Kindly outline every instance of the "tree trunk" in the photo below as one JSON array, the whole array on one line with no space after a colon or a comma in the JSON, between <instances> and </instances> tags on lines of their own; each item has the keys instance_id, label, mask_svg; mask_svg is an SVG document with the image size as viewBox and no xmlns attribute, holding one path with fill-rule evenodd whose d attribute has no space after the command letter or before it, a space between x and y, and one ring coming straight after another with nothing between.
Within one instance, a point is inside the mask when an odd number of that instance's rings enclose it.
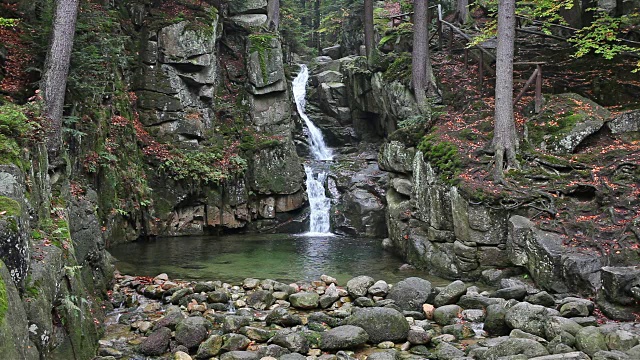
<instances>
[{"instance_id":1,"label":"tree trunk","mask_svg":"<svg viewBox=\"0 0 640 360\"><path fill-rule=\"evenodd\" d=\"M268 17L267 26L271 31L278 32L280 19L280 0L268 0Z\"/></svg>"},{"instance_id":2,"label":"tree trunk","mask_svg":"<svg viewBox=\"0 0 640 360\"><path fill-rule=\"evenodd\" d=\"M513 65L515 30L515 0L499 0L498 11L498 26L497 30L498 40L496 58L495 112L493 145L495 162L495 177L496 181L502 182L504 168L517 167L516 152L519 146L515 126L513 104Z\"/></svg>"},{"instance_id":3,"label":"tree trunk","mask_svg":"<svg viewBox=\"0 0 640 360\"><path fill-rule=\"evenodd\" d=\"M414 25L412 61L412 81L417 103L423 112L428 111L427 106L427 95L432 96L438 95L437 85L436 85L430 60L429 53L427 22L427 18L428 0L414 0Z\"/></svg>"},{"instance_id":4,"label":"tree trunk","mask_svg":"<svg viewBox=\"0 0 640 360\"><path fill-rule=\"evenodd\" d=\"M364 0L364 38L365 42L366 54L367 58L371 58L372 53L374 45L374 34L373 11L373 0Z\"/></svg>"},{"instance_id":5,"label":"tree trunk","mask_svg":"<svg viewBox=\"0 0 640 360\"><path fill-rule=\"evenodd\" d=\"M79 0L56 0L56 6L51 41L45 64L45 68L41 85L44 102L45 128L47 140L47 148L50 158L55 158L60 150L62 139L61 133L64 101L74 36Z\"/></svg>"},{"instance_id":6,"label":"tree trunk","mask_svg":"<svg viewBox=\"0 0 640 360\"><path fill-rule=\"evenodd\" d=\"M321 45L319 29L320 29L321 17L321 13L320 8L321 0L316 0L315 3L315 13L314 17L315 17L314 27L315 41L315 45L319 52L320 50L321 52Z\"/></svg>"},{"instance_id":7,"label":"tree trunk","mask_svg":"<svg viewBox=\"0 0 640 360\"><path fill-rule=\"evenodd\" d=\"M456 20L461 24L465 24L468 22L469 18L469 0L457 0L456 5Z\"/></svg>"}]
</instances>

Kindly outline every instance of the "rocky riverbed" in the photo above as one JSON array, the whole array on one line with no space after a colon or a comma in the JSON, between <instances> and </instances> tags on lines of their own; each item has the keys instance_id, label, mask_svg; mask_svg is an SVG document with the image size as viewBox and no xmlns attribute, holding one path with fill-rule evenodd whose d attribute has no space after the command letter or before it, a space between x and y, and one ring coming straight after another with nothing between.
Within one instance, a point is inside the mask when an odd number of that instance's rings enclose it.
<instances>
[{"instance_id":1,"label":"rocky riverbed","mask_svg":"<svg viewBox=\"0 0 640 360\"><path fill-rule=\"evenodd\" d=\"M112 311L106 322L106 331L100 342L99 359L197 359L244 360L273 359L298 360L366 359L377 360L408 359L478 359L482 360L507 359L559 360L564 359L640 359L640 322L612 322L603 317L594 302L583 298L555 295L538 290L523 278L503 278L496 290L484 291L458 280L443 287L435 287L426 279L411 277L392 285L366 276L358 276L341 285L327 274L316 281L287 284L272 280L245 279L240 285L218 281L190 282L171 280L164 273L153 278L116 275L116 283L111 294Z\"/></svg>"}]
</instances>

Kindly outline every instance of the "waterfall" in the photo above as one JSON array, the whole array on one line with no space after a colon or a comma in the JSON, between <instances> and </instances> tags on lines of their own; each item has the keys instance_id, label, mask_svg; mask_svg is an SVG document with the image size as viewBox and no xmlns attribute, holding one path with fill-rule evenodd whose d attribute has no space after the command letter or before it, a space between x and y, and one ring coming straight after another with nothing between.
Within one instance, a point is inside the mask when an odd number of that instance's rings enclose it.
<instances>
[{"instance_id":1,"label":"waterfall","mask_svg":"<svg viewBox=\"0 0 640 360\"><path fill-rule=\"evenodd\" d=\"M320 168L323 166L315 166L311 165L305 165L307 192L310 204L310 228L309 235L330 234L330 199L326 197L324 184L328 173ZM301 65L300 72L293 82L293 92L298 112L308 128L308 134L311 153L315 162L321 164L322 161L333 160L333 156L331 150L326 146L321 132L317 126L313 123L305 113L306 98L306 86L309 75L306 65Z\"/></svg>"}]
</instances>

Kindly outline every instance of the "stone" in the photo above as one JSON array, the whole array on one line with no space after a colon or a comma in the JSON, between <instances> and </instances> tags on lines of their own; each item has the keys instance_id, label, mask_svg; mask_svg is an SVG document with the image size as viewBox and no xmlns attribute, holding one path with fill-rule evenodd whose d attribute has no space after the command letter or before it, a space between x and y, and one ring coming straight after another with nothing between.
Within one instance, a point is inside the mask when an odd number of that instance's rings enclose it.
<instances>
[{"instance_id":1,"label":"stone","mask_svg":"<svg viewBox=\"0 0 640 360\"><path fill-rule=\"evenodd\" d=\"M183 351L178 351L173 354L173 360L192 360L192 357L187 353Z\"/></svg>"},{"instance_id":2,"label":"stone","mask_svg":"<svg viewBox=\"0 0 640 360\"><path fill-rule=\"evenodd\" d=\"M608 349L613 350L627 351L639 344L639 338L629 331L618 329L618 330L605 334L605 339Z\"/></svg>"},{"instance_id":3,"label":"stone","mask_svg":"<svg viewBox=\"0 0 640 360\"><path fill-rule=\"evenodd\" d=\"M369 334L369 343L379 343L383 341L392 341L397 342L404 341L408 336L409 326L404 316L399 311L388 308L375 308L366 308L354 309L353 314L346 319L346 324L358 326L364 329Z\"/></svg>"},{"instance_id":4,"label":"stone","mask_svg":"<svg viewBox=\"0 0 640 360\"><path fill-rule=\"evenodd\" d=\"M480 323L484 322L486 316L486 312L482 310L478 309L466 309L468 310L463 310L461 313L461 318L462 320L474 323Z\"/></svg>"},{"instance_id":5,"label":"stone","mask_svg":"<svg viewBox=\"0 0 640 360\"><path fill-rule=\"evenodd\" d=\"M544 291L540 291L540 292L530 295L526 296L524 300L525 301L535 305L539 305L547 307L551 307L555 306L555 301L553 297L548 292Z\"/></svg>"},{"instance_id":6,"label":"stone","mask_svg":"<svg viewBox=\"0 0 640 360\"><path fill-rule=\"evenodd\" d=\"M259 354L255 352L249 351L233 351L224 353L220 356L220 360L259 360L260 358Z\"/></svg>"},{"instance_id":7,"label":"stone","mask_svg":"<svg viewBox=\"0 0 640 360\"><path fill-rule=\"evenodd\" d=\"M510 338L491 348L484 353L484 359L495 359L507 356L511 356L520 354L525 355L525 358L534 358L540 356L544 356L549 354L548 350L541 344L535 341L535 340L519 338Z\"/></svg>"},{"instance_id":8,"label":"stone","mask_svg":"<svg viewBox=\"0 0 640 360\"><path fill-rule=\"evenodd\" d=\"M532 334L543 337L545 336L545 328L547 320L552 316L560 315L556 310L537 305L534 305L524 302L517 304L509 309L505 315L505 323L514 329L519 329Z\"/></svg>"},{"instance_id":9,"label":"stone","mask_svg":"<svg viewBox=\"0 0 640 360\"><path fill-rule=\"evenodd\" d=\"M229 6L229 11L231 15L243 14L250 13L260 13L267 14L267 0L232 0L228 2Z\"/></svg>"},{"instance_id":10,"label":"stone","mask_svg":"<svg viewBox=\"0 0 640 360\"><path fill-rule=\"evenodd\" d=\"M247 46L248 52L247 69L249 80L251 86L250 91L254 94L259 95L263 95L270 92L287 90L284 72L281 44L277 36L269 35L255 35L255 38L249 35ZM268 92L259 90L267 87L271 87Z\"/></svg>"},{"instance_id":11,"label":"stone","mask_svg":"<svg viewBox=\"0 0 640 360\"><path fill-rule=\"evenodd\" d=\"M140 348L140 352L145 355L152 356L159 356L163 354L168 350L169 342L171 338L171 330L165 327L161 327L154 331L141 343Z\"/></svg>"},{"instance_id":12,"label":"stone","mask_svg":"<svg viewBox=\"0 0 640 360\"><path fill-rule=\"evenodd\" d=\"M358 276L351 279L347 282L346 286L347 292L348 290L349 295L355 298L366 295L369 287L370 287L374 284L375 280L368 276Z\"/></svg>"},{"instance_id":13,"label":"stone","mask_svg":"<svg viewBox=\"0 0 640 360\"><path fill-rule=\"evenodd\" d=\"M303 309L313 309L318 307L319 295L314 292L302 292L298 293L292 294L289 297L289 301L293 307Z\"/></svg>"},{"instance_id":14,"label":"stone","mask_svg":"<svg viewBox=\"0 0 640 360\"><path fill-rule=\"evenodd\" d=\"M229 333L236 332L244 326L248 326L251 320L249 317L238 315L228 315L224 317L222 327L223 333Z\"/></svg>"},{"instance_id":15,"label":"stone","mask_svg":"<svg viewBox=\"0 0 640 360\"><path fill-rule=\"evenodd\" d=\"M523 287L517 286L508 287L496 290L491 297L502 298L507 300L511 299L515 299L520 301L524 299L527 294L527 289Z\"/></svg>"},{"instance_id":16,"label":"stone","mask_svg":"<svg viewBox=\"0 0 640 360\"><path fill-rule=\"evenodd\" d=\"M573 320L562 317L556 316L552 316L546 321L545 326L545 335L547 339L552 339L559 335L563 332L567 332L574 336L583 328Z\"/></svg>"},{"instance_id":17,"label":"stone","mask_svg":"<svg viewBox=\"0 0 640 360\"><path fill-rule=\"evenodd\" d=\"M446 334L450 334L455 336L457 340L461 340L473 337L475 336L475 332L469 323L457 323L455 324L447 325L442 328L442 332Z\"/></svg>"},{"instance_id":18,"label":"stone","mask_svg":"<svg viewBox=\"0 0 640 360\"><path fill-rule=\"evenodd\" d=\"M323 83L338 83L342 82L342 75L339 71L327 70L312 76L311 81L313 86L317 86Z\"/></svg>"},{"instance_id":19,"label":"stone","mask_svg":"<svg viewBox=\"0 0 640 360\"><path fill-rule=\"evenodd\" d=\"M236 25L250 31L253 29L258 28L264 26L267 20L267 15L263 14L244 14L242 15L231 16L229 19Z\"/></svg>"},{"instance_id":20,"label":"stone","mask_svg":"<svg viewBox=\"0 0 640 360\"><path fill-rule=\"evenodd\" d=\"M454 323L459 317L463 309L457 305L453 304L451 305L447 305L436 308L434 312L434 318L435 322L442 326L448 325Z\"/></svg>"},{"instance_id":21,"label":"stone","mask_svg":"<svg viewBox=\"0 0 640 360\"><path fill-rule=\"evenodd\" d=\"M353 301L353 303L355 306L364 307L372 307L376 304L374 302L371 298L365 297L359 297Z\"/></svg>"},{"instance_id":22,"label":"stone","mask_svg":"<svg viewBox=\"0 0 640 360\"><path fill-rule=\"evenodd\" d=\"M212 291L207 294L207 301L210 303L223 303L225 304L229 302L229 297L227 293L222 291Z\"/></svg>"},{"instance_id":23,"label":"stone","mask_svg":"<svg viewBox=\"0 0 640 360\"><path fill-rule=\"evenodd\" d=\"M248 347L251 342L249 338L245 336L240 334L230 333L231 334L226 334L222 336L223 342L222 349L227 351L231 351L244 350Z\"/></svg>"},{"instance_id":24,"label":"stone","mask_svg":"<svg viewBox=\"0 0 640 360\"><path fill-rule=\"evenodd\" d=\"M607 121L607 125L613 134L617 134L631 132L636 132L640 131L640 110L633 110L618 115L608 122Z\"/></svg>"},{"instance_id":25,"label":"stone","mask_svg":"<svg viewBox=\"0 0 640 360\"><path fill-rule=\"evenodd\" d=\"M341 319L332 316L323 312L315 312L308 315L308 323L317 323L321 324L323 323L333 328L341 325L342 323Z\"/></svg>"},{"instance_id":26,"label":"stone","mask_svg":"<svg viewBox=\"0 0 640 360\"><path fill-rule=\"evenodd\" d=\"M180 308L176 306L168 306L165 312L165 316L163 317L154 324L154 330L162 327L167 327L173 330L175 330L176 327L185 317Z\"/></svg>"},{"instance_id":27,"label":"stone","mask_svg":"<svg viewBox=\"0 0 640 360\"><path fill-rule=\"evenodd\" d=\"M299 332L294 331L290 329L284 329L279 331L278 331L274 337L272 337L270 341L274 344L281 346L293 352L303 353L307 353L309 349L309 344L305 336L304 336Z\"/></svg>"},{"instance_id":28,"label":"stone","mask_svg":"<svg viewBox=\"0 0 640 360\"><path fill-rule=\"evenodd\" d=\"M223 337L217 334L211 336L199 345L196 355L196 359L208 359L215 356L219 354L223 344Z\"/></svg>"},{"instance_id":29,"label":"stone","mask_svg":"<svg viewBox=\"0 0 640 360\"><path fill-rule=\"evenodd\" d=\"M520 338L527 339L535 341L539 343L546 344L547 340L541 337L530 334L518 329L513 329L509 335L509 337L514 338Z\"/></svg>"},{"instance_id":30,"label":"stone","mask_svg":"<svg viewBox=\"0 0 640 360\"><path fill-rule=\"evenodd\" d=\"M271 344L265 347L261 347L258 351L259 356L262 357L268 357L279 358L285 355L290 354L289 350L281 346L273 344Z\"/></svg>"},{"instance_id":31,"label":"stone","mask_svg":"<svg viewBox=\"0 0 640 360\"><path fill-rule=\"evenodd\" d=\"M432 337L432 333L424 330L420 328L421 329L413 329L413 328L408 331L407 341L414 345L422 345L430 343Z\"/></svg>"},{"instance_id":32,"label":"stone","mask_svg":"<svg viewBox=\"0 0 640 360\"><path fill-rule=\"evenodd\" d=\"M257 288L259 285L260 287L260 281L259 279L251 278L245 278L243 281L242 287L245 289L249 290Z\"/></svg>"},{"instance_id":33,"label":"stone","mask_svg":"<svg viewBox=\"0 0 640 360\"><path fill-rule=\"evenodd\" d=\"M370 295L375 296L386 296L388 293L389 289L389 285L383 280L379 280L370 287L369 287L367 291Z\"/></svg>"},{"instance_id":34,"label":"stone","mask_svg":"<svg viewBox=\"0 0 640 360\"><path fill-rule=\"evenodd\" d=\"M554 354L552 355L548 355L532 358L529 360L590 360L589 356L582 352L576 351L571 352Z\"/></svg>"},{"instance_id":35,"label":"stone","mask_svg":"<svg viewBox=\"0 0 640 360\"><path fill-rule=\"evenodd\" d=\"M560 309L560 314L565 317L585 317L590 315L588 307L584 303L578 302L567 302L562 305Z\"/></svg>"},{"instance_id":36,"label":"stone","mask_svg":"<svg viewBox=\"0 0 640 360\"><path fill-rule=\"evenodd\" d=\"M216 24L212 24L214 30L213 34L209 34L191 29L187 20L162 28L158 34L158 46L159 58L162 63L169 64L189 64L194 65L207 66L211 64L212 58L209 56L207 63L194 63L198 57L205 56L214 54L216 33L215 35Z\"/></svg>"},{"instance_id":37,"label":"stone","mask_svg":"<svg viewBox=\"0 0 640 360\"><path fill-rule=\"evenodd\" d=\"M416 277L410 277L395 284L389 292L387 298L395 301L395 302L402 310L421 311L423 303L427 303L429 298L432 294L432 287L429 281Z\"/></svg>"},{"instance_id":38,"label":"stone","mask_svg":"<svg viewBox=\"0 0 640 360\"><path fill-rule=\"evenodd\" d=\"M368 341L369 336L365 330L357 326L349 325L343 325L321 333L320 349L327 351L329 350L349 349L363 345Z\"/></svg>"},{"instance_id":39,"label":"stone","mask_svg":"<svg viewBox=\"0 0 640 360\"><path fill-rule=\"evenodd\" d=\"M640 266L618 267L606 266L602 268L601 276L602 278L602 285L606 299L611 302L622 305L630 305L635 303L635 299L631 296L630 289L632 286L640 282Z\"/></svg>"},{"instance_id":40,"label":"stone","mask_svg":"<svg viewBox=\"0 0 640 360\"><path fill-rule=\"evenodd\" d=\"M248 306L257 310L263 310L269 307L275 303L275 299L271 291L263 290L257 290L252 293L248 296L246 301Z\"/></svg>"},{"instance_id":41,"label":"stone","mask_svg":"<svg viewBox=\"0 0 640 360\"><path fill-rule=\"evenodd\" d=\"M593 356L597 352L603 350L608 350L604 336L597 327L590 326L581 329L575 336L576 342L576 348L581 351L589 355L589 356Z\"/></svg>"},{"instance_id":42,"label":"stone","mask_svg":"<svg viewBox=\"0 0 640 360\"><path fill-rule=\"evenodd\" d=\"M446 342L441 342L435 347L434 353L438 360L452 360L464 357L465 353L461 350L450 344Z\"/></svg>"},{"instance_id":43,"label":"stone","mask_svg":"<svg viewBox=\"0 0 640 360\"><path fill-rule=\"evenodd\" d=\"M398 356L398 354L396 350L383 350L381 351L376 351L370 354L367 358L367 360L396 360Z\"/></svg>"},{"instance_id":44,"label":"stone","mask_svg":"<svg viewBox=\"0 0 640 360\"><path fill-rule=\"evenodd\" d=\"M340 58L341 50L341 45L336 45L332 46L324 48L323 47L322 52L321 52L323 56L327 56L334 60L336 60Z\"/></svg>"},{"instance_id":45,"label":"stone","mask_svg":"<svg viewBox=\"0 0 640 360\"><path fill-rule=\"evenodd\" d=\"M196 347L207 338L207 320L199 316L186 318L176 326L175 338L178 343L183 345L189 349L192 349Z\"/></svg>"},{"instance_id":46,"label":"stone","mask_svg":"<svg viewBox=\"0 0 640 360\"><path fill-rule=\"evenodd\" d=\"M448 285L438 293L439 294L435 297L434 304L437 308L444 305L454 304L458 301L460 297L466 293L467 287L465 283L459 280L456 280Z\"/></svg>"},{"instance_id":47,"label":"stone","mask_svg":"<svg viewBox=\"0 0 640 360\"><path fill-rule=\"evenodd\" d=\"M535 146L557 154L568 154L573 153L575 149L582 141L602 128L604 122L610 118L610 111L588 99L576 94L560 94L550 96L542 110L532 121L527 123L529 134L529 141ZM553 133L547 133L547 128L552 120L555 124Z\"/></svg>"}]
</instances>

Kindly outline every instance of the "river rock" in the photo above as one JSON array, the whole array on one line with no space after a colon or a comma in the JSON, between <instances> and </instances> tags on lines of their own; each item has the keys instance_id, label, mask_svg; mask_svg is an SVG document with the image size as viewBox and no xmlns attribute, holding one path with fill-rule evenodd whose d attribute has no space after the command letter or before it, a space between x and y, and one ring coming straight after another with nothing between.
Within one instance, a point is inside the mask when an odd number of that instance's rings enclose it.
<instances>
[{"instance_id":1,"label":"river rock","mask_svg":"<svg viewBox=\"0 0 640 360\"><path fill-rule=\"evenodd\" d=\"M505 315L505 321L511 328L520 329L526 332L539 336L545 336L545 324L550 317L560 315L556 310L537 305L533 305L525 302L521 302L510 308Z\"/></svg>"},{"instance_id":2,"label":"river rock","mask_svg":"<svg viewBox=\"0 0 640 360\"><path fill-rule=\"evenodd\" d=\"M438 293L439 294L435 297L434 304L437 308L444 305L455 304L460 298L460 297L466 293L467 287L465 283L459 280L456 280L448 285Z\"/></svg>"},{"instance_id":3,"label":"river rock","mask_svg":"<svg viewBox=\"0 0 640 360\"><path fill-rule=\"evenodd\" d=\"M541 344L534 340L519 338L510 338L493 347L489 348L484 355L484 359L496 359L507 356L511 356L520 354L525 355L525 358L534 358L540 356L548 355L549 353L547 349Z\"/></svg>"},{"instance_id":4,"label":"river rock","mask_svg":"<svg viewBox=\"0 0 640 360\"><path fill-rule=\"evenodd\" d=\"M304 353L306 354L309 350L309 344L306 338L300 332L294 331L290 329L284 329L279 331L278 331L274 337L270 341L274 344L281 346L293 352Z\"/></svg>"},{"instance_id":5,"label":"river rock","mask_svg":"<svg viewBox=\"0 0 640 360\"><path fill-rule=\"evenodd\" d=\"M276 358L276 359L291 353L289 350L281 346L274 344L270 344L269 346L263 347L258 350L259 357L262 358L267 357Z\"/></svg>"},{"instance_id":6,"label":"river rock","mask_svg":"<svg viewBox=\"0 0 640 360\"><path fill-rule=\"evenodd\" d=\"M547 339L552 339L559 335L563 332L567 332L574 336L583 328L573 320L558 316L552 316L546 321L545 326L545 335Z\"/></svg>"},{"instance_id":7,"label":"river rock","mask_svg":"<svg viewBox=\"0 0 640 360\"><path fill-rule=\"evenodd\" d=\"M275 303L275 299L271 291L263 290L256 290L248 296L246 301L247 305L257 310L263 310L269 307Z\"/></svg>"},{"instance_id":8,"label":"river rock","mask_svg":"<svg viewBox=\"0 0 640 360\"><path fill-rule=\"evenodd\" d=\"M351 279L347 282L346 286L347 292L348 290L349 295L355 298L366 295L369 287L370 287L374 284L375 280L368 276L358 276Z\"/></svg>"},{"instance_id":9,"label":"river rock","mask_svg":"<svg viewBox=\"0 0 640 360\"><path fill-rule=\"evenodd\" d=\"M372 295L373 296L385 296L387 295L389 290L389 286L386 281L382 280L379 280L370 287L368 289L368 293Z\"/></svg>"},{"instance_id":10,"label":"river rock","mask_svg":"<svg viewBox=\"0 0 640 360\"><path fill-rule=\"evenodd\" d=\"M505 299L507 300L511 299L515 299L520 301L524 299L527 294L527 288L520 286L512 286L496 290L492 296L492 297Z\"/></svg>"},{"instance_id":11,"label":"river rock","mask_svg":"<svg viewBox=\"0 0 640 360\"><path fill-rule=\"evenodd\" d=\"M211 336L199 345L196 355L196 359L208 359L215 356L219 354L223 344L223 337L216 334Z\"/></svg>"},{"instance_id":12,"label":"river rock","mask_svg":"<svg viewBox=\"0 0 640 360\"><path fill-rule=\"evenodd\" d=\"M207 301L210 303L224 303L224 304L228 303L229 299L229 297L227 293L222 291L212 291L207 294Z\"/></svg>"},{"instance_id":13,"label":"river rock","mask_svg":"<svg viewBox=\"0 0 640 360\"><path fill-rule=\"evenodd\" d=\"M369 334L369 342L374 343L379 343L385 341L391 341L398 342L406 339L409 331L409 325L402 313L396 310L388 308L381 308L375 307L371 308L354 309L353 314L346 319L346 324L358 326L364 329Z\"/></svg>"},{"instance_id":14,"label":"river rock","mask_svg":"<svg viewBox=\"0 0 640 360\"><path fill-rule=\"evenodd\" d=\"M175 338L178 343L183 345L189 349L192 349L198 346L201 342L205 340L207 336L208 321L202 317L198 316L186 318L176 326Z\"/></svg>"},{"instance_id":15,"label":"river rock","mask_svg":"<svg viewBox=\"0 0 640 360\"><path fill-rule=\"evenodd\" d=\"M229 315L224 317L222 329L224 333L228 333L237 332L241 327L249 325L251 320L249 317L238 315Z\"/></svg>"},{"instance_id":16,"label":"river rock","mask_svg":"<svg viewBox=\"0 0 640 360\"><path fill-rule=\"evenodd\" d=\"M638 345L639 341L638 337L628 331L619 329L618 330L605 334L605 339L607 346L610 350L614 350L627 351L634 347L634 346Z\"/></svg>"},{"instance_id":17,"label":"river rock","mask_svg":"<svg viewBox=\"0 0 640 360\"><path fill-rule=\"evenodd\" d=\"M450 344L446 342L442 342L436 346L434 353L438 360L452 360L464 357L465 353L461 350Z\"/></svg>"},{"instance_id":18,"label":"river rock","mask_svg":"<svg viewBox=\"0 0 640 360\"><path fill-rule=\"evenodd\" d=\"M156 330L149 336L144 340L140 346L140 352L145 355L152 356L158 356L163 354L167 351L171 337L171 330L166 327L161 327Z\"/></svg>"},{"instance_id":19,"label":"river rock","mask_svg":"<svg viewBox=\"0 0 640 360\"><path fill-rule=\"evenodd\" d=\"M223 335L223 342L222 349L228 351L245 350L251 342L249 338L245 336L240 334L231 333Z\"/></svg>"},{"instance_id":20,"label":"river rock","mask_svg":"<svg viewBox=\"0 0 640 360\"><path fill-rule=\"evenodd\" d=\"M367 360L397 360L398 354L396 350L390 349L388 350L376 351L370 354L367 358Z\"/></svg>"},{"instance_id":21,"label":"river rock","mask_svg":"<svg viewBox=\"0 0 640 360\"><path fill-rule=\"evenodd\" d=\"M582 351L590 356L592 356L597 352L601 350L608 350L604 336L598 328L593 326L589 326L581 329L576 335L576 348L581 351Z\"/></svg>"},{"instance_id":22,"label":"river rock","mask_svg":"<svg viewBox=\"0 0 640 360\"><path fill-rule=\"evenodd\" d=\"M435 322L442 326L445 326L451 324L457 320L462 312L462 308L457 305L453 304L451 305L447 305L436 308L434 312L434 318Z\"/></svg>"},{"instance_id":23,"label":"river rock","mask_svg":"<svg viewBox=\"0 0 640 360\"><path fill-rule=\"evenodd\" d=\"M342 322L341 319L334 317L323 312L315 312L310 314L309 313L308 319L307 317L309 323L318 323L322 324L323 323L331 327L336 327L340 326Z\"/></svg>"},{"instance_id":24,"label":"river rock","mask_svg":"<svg viewBox=\"0 0 640 360\"><path fill-rule=\"evenodd\" d=\"M585 317L589 315L589 311L588 307L584 303L578 302L567 302L562 305L560 309L560 314L565 317Z\"/></svg>"},{"instance_id":25,"label":"river rock","mask_svg":"<svg viewBox=\"0 0 640 360\"><path fill-rule=\"evenodd\" d=\"M266 317L266 321L267 325L275 324L286 327L291 327L302 324L301 318L296 314L291 314L284 308L276 308Z\"/></svg>"},{"instance_id":26,"label":"river rock","mask_svg":"<svg viewBox=\"0 0 640 360\"><path fill-rule=\"evenodd\" d=\"M315 292L302 292L298 293L292 294L289 297L289 301L293 307L303 309L313 309L318 307L319 295Z\"/></svg>"},{"instance_id":27,"label":"river rock","mask_svg":"<svg viewBox=\"0 0 640 360\"><path fill-rule=\"evenodd\" d=\"M260 355L258 353L250 351L233 351L224 353L220 356L220 360L256 360L260 359Z\"/></svg>"},{"instance_id":28,"label":"river rock","mask_svg":"<svg viewBox=\"0 0 640 360\"><path fill-rule=\"evenodd\" d=\"M165 312L165 316L163 317L154 324L154 329L158 329L164 327L166 327L170 329L175 330L176 327L185 317L181 310L178 306L174 306L172 305L167 308Z\"/></svg>"},{"instance_id":29,"label":"river rock","mask_svg":"<svg viewBox=\"0 0 640 360\"><path fill-rule=\"evenodd\" d=\"M555 305L555 301L553 297L548 292L544 291L540 291L540 292L530 295L526 296L524 300L530 303L535 305L539 305L547 307L552 307Z\"/></svg>"},{"instance_id":30,"label":"river rock","mask_svg":"<svg viewBox=\"0 0 640 360\"><path fill-rule=\"evenodd\" d=\"M432 286L429 281L416 277L411 277L397 283L389 292L387 298L394 300L399 307L403 310L418 311L422 311L422 305L428 302L429 298L432 294Z\"/></svg>"},{"instance_id":31,"label":"river rock","mask_svg":"<svg viewBox=\"0 0 640 360\"><path fill-rule=\"evenodd\" d=\"M176 351L173 355L172 360L192 360L192 357L187 353L183 351Z\"/></svg>"},{"instance_id":32,"label":"river rock","mask_svg":"<svg viewBox=\"0 0 640 360\"><path fill-rule=\"evenodd\" d=\"M325 350L330 350L347 349L360 346L365 344L369 338L369 337L366 331L360 327L351 325L344 325L321 333L320 349Z\"/></svg>"},{"instance_id":33,"label":"river rock","mask_svg":"<svg viewBox=\"0 0 640 360\"><path fill-rule=\"evenodd\" d=\"M597 352L592 356L592 360L632 360L628 355L623 352L617 350L607 351L602 351L602 350Z\"/></svg>"}]
</instances>

